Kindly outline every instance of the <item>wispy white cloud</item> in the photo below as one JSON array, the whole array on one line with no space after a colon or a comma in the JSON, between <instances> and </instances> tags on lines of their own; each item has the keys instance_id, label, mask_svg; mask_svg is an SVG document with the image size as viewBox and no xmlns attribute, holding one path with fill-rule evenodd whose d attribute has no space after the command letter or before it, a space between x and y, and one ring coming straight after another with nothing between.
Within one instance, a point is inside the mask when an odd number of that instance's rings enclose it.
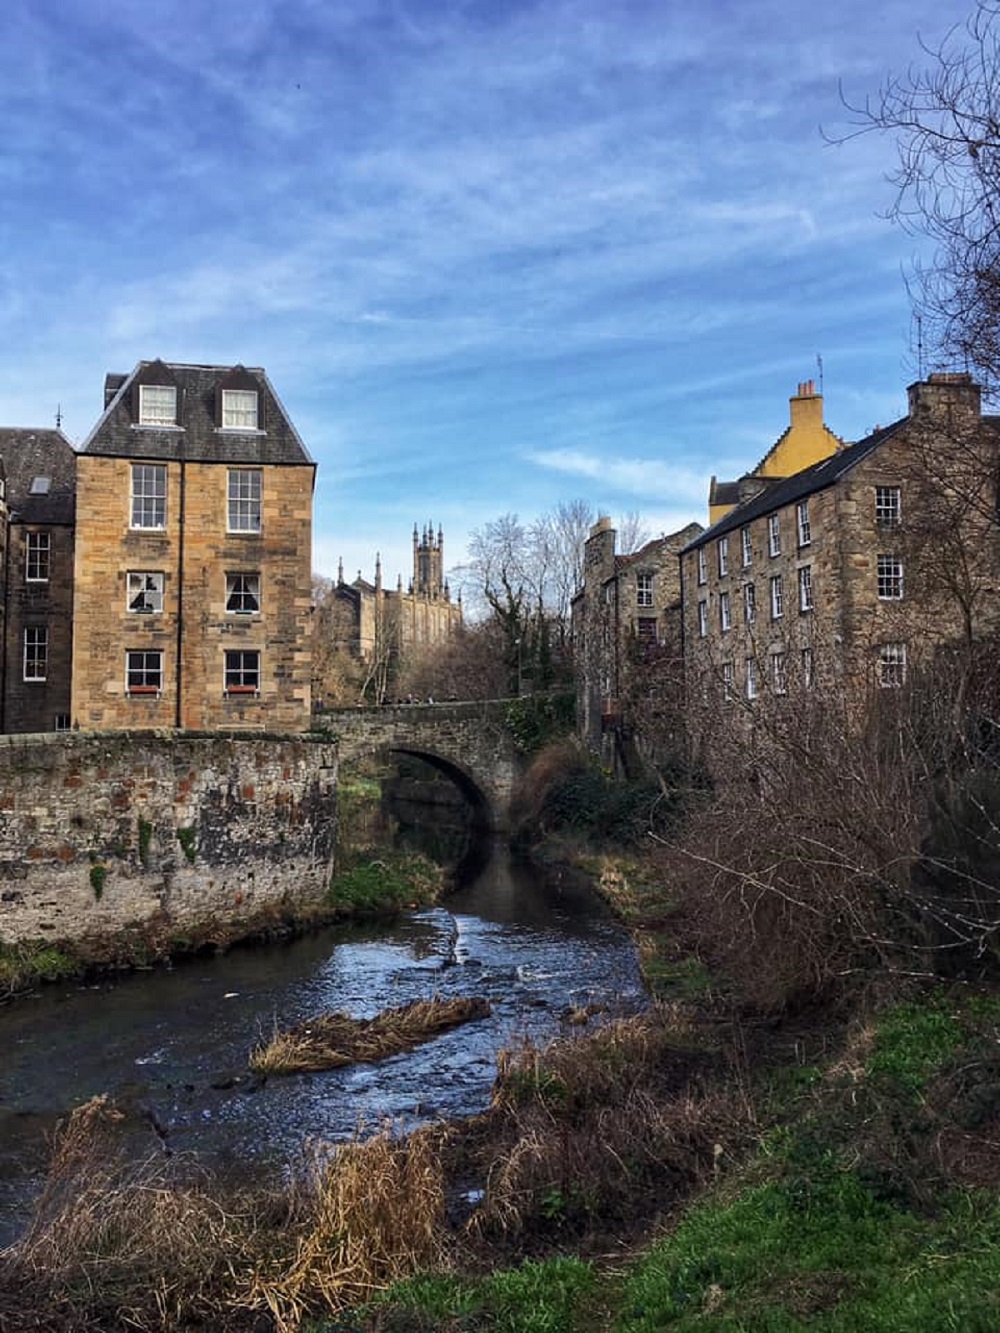
<instances>
[{"instance_id":1,"label":"wispy white cloud","mask_svg":"<svg viewBox=\"0 0 1000 1333\"><path fill-rule=\"evenodd\" d=\"M0 57L0 334L0 420L39 424L62 402L71 434L85 436L99 408L101 376L148 356L265 364L318 460L317 552L350 551L367 570L378 548L406 561L412 521L443 516L456 562L468 530L498 511L544 511L581 485L596 508L614 507L609 490L674 519L676 504L702 515L708 475L733 475L758 459L786 424L786 397L824 353L830 426L851 438L876 423L906 375L908 316L900 273L913 245L880 220L891 147L871 138L826 148L817 130L847 124L837 81L863 96L889 67L916 57L915 30L933 38L965 15L964 0L851 0L808 16L791 0L660 4L649 0L502 0L488 5L400 0L223 0L201 7L184 0L94 0L82 7L7 0Z\"/></svg>"}]
</instances>

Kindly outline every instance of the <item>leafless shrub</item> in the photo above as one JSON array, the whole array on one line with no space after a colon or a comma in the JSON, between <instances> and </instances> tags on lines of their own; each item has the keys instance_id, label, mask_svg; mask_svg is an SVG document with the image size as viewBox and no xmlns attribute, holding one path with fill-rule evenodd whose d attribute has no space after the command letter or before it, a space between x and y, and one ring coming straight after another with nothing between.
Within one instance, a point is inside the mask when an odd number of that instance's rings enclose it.
<instances>
[{"instance_id":1,"label":"leafless shrub","mask_svg":"<svg viewBox=\"0 0 1000 1333\"><path fill-rule=\"evenodd\" d=\"M742 999L761 1009L791 1008L807 998L829 997L876 964L893 972L925 974L990 958L1000 936L1000 739L993 713L996 647L982 643L939 654L898 690L878 690L850 704L838 697L800 697L757 709L752 727L734 728L716 745L713 766L718 778L713 798L692 811L680 840L661 847L660 866L666 894L681 905L679 927L692 951L730 976Z\"/></svg>"},{"instance_id":2,"label":"leafless shrub","mask_svg":"<svg viewBox=\"0 0 1000 1333\"><path fill-rule=\"evenodd\" d=\"M641 1195L663 1200L683 1192L715 1166L720 1138L733 1145L747 1134L744 1111L728 1093L711 1089L708 1075L717 1060L695 1037L689 1013L677 1005L612 1023L584 1038L564 1037L540 1051L531 1045L502 1056L489 1119L493 1152L483 1204L470 1221L474 1235L542 1233L554 1226L583 1227L599 1218L604 1225L634 1216Z\"/></svg>"}]
</instances>

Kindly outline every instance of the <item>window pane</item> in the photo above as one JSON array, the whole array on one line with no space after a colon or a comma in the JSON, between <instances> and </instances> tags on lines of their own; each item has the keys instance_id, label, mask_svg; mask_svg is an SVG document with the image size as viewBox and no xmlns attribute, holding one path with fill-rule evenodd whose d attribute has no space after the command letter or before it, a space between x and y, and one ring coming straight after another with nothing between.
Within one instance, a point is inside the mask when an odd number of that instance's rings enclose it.
<instances>
[{"instance_id":1,"label":"window pane","mask_svg":"<svg viewBox=\"0 0 1000 1333\"><path fill-rule=\"evenodd\" d=\"M646 573L637 574L637 604L644 607L653 606L653 575Z\"/></svg>"},{"instance_id":2,"label":"window pane","mask_svg":"<svg viewBox=\"0 0 1000 1333\"><path fill-rule=\"evenodd\" d=\"M894 555L880 555L878 557L877 575L878 583L878 597L883 600L892 599L901 599L903 595L903 566L901 558Z\"/></svg>"},{"instance_id":3,"label":"window pane","mask_svg":"<svg viewBox=\"0 0 1000 1333\"><path fill-rule=\"evenodd\" d=\"M260 611L260 574L226 574L226 612L240 614L254 614Z\"/></svg>"},{"instance_id":4,"label":"window pane","mask_svg":"<svg viewBox=\"0 0 1000 1333\"><path fill-rule=\"evenodd\" d=\"M172 386L140 385L140 423L151 425L176 425L176 388Z\"/></svg>"},{"instance_id":5,"label":"window pane","mask_svg":"<svg viewBox=\"0 0 1000 1333\"><path fill-rule=\"evenodd\" d=\"M126 656L126 684L128 692L143 693L159 692L162 688L162 652L155 650L129 651Z\"/></svg>"},{"instance_id":6,"label":"window pane","mask_svg":"<svg viewBox=\"0 0 1000 1333\"><path fill-rule=\"evenodd\" d=\"M229 429L257 430L258 425L258 394L251 390L223 390L222 392L222 427Z\"/></svg>"},{"instance_id":7,"label":"window pane","mask_svg":"<svg viewBox=\"0 0 1000 1333\"><path fill-rule=\"evenodd\" d=\"M48 631L47 627L25 627L24 634L23 678L27 681L45 681L47 672Z\"/></svg>"},{"instance_id":8,"label":"window pane","mask_svg":"<svg viewBox=\"0 0 1000 1333\"><path fill-rule=\"evenodd\" d=\"M261 508L262 474L261 470L230 470L228 477L228 527L230 531L243 532L257 532L261 530Z\"/></svg>"},{"instance_id":9,"label":"window pane","mask_svg":"<svg viewBox=\"0 0 1000 1333\"><path fill-rule=\"evenodd\" d=\"M132 528L164 529L165 523L166 469L164 465L135 464L131 468L132 482L131 523Z\"/></svg>"},{"instance_id":10,"label":"window pane","mask_svg":"<svg viewBox=\"0 0 1000 1333\"><path fill-rule=\"evenodd\" d=\"M260 682L259 651L225 651L225 692L237 692L248 693L258 691Z\"/></svg>"},{"instance_id":11,"label":"window pane","mask_svg":"<svg viewBox=\"0 0 1000 1333\"><path fill-rule=\"evenodd\" d=\"M49 576L50 537L49 533L26 533L26 580L31 581L47 581Z\"/></svg>"},{"instance_id":12,"label":"window pane","mask_svg":"<svg viewBox=\"0 0 1000 1333\"><path fill-rule=\"evenodd\" d=\"M161 613L163 609L164 576L163 572L143 571L130 571L127 576L127 597L128 611L136 613Z\"/></svg>"}]
</instances>

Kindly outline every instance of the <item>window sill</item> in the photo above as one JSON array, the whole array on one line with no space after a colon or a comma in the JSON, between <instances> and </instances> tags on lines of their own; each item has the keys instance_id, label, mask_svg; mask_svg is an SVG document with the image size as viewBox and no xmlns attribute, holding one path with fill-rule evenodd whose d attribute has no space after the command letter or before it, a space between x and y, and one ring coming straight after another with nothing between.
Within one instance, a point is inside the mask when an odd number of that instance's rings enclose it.
<instances>
[{"instance_id":1,"label":"window sill","mask_svg":"<svg viewBox=\"0 0 1000 1333\"><path fill-rule=\"evenodd\" d=\"M242 698L253 697L259 697L260 693L259 689L255 687L245 687L236 686L225 689L223 698L236 697Z\"/></svg>"},{"instance_id":2,"label":"window sill","mask_svg":"<svg viewBox=\"0 0 1000 1333\"><path fill-rule=\"evenodd\" d=\"M133 430L164 431L168 432L183 433L185 428L177 423L132 422L129 427Z\"/></svg>"}]
</instances>

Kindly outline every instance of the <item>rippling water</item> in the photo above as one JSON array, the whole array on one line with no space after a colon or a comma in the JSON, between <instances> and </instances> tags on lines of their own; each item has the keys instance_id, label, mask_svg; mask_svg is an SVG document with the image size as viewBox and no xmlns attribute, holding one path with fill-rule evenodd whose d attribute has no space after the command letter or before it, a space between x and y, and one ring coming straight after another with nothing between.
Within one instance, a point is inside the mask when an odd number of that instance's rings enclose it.
<instances>
[{"instance_id":1,"label":"rippling water","mask_svg":"<svg viewBox=\"0 0 1000 1333\"><path fill-rule=\"evenodd\" d=\"M0 1011L0 1244L17 1233L25 1195L37 1180L53 1125L68 1109L101 1092L147 1111L173 1149L197 1152L217 1164L288 1160L307 1139L340 1140L352 1136L360 1120L373 1125L390 1116L412 1124L432 1117L471 1114L487 1105L499 1049L527 1036L542 1040L557 1033L567 1008L592 1002L612 1012L633 1011L645 1001L632 943L591 892L497 856L476 880L433 909L412 912L392 926L338 928L279 946L239 950L90 988L56 986ZM481 995L491 1000L491 1016L442 1035L413 1052L371 1065L266 1080L262 1087L247 1075L247 1053L261 1037L315 1014L339 1009L366 1018L389 1006L434 996Z\"/></svg>"}]
</instances>

